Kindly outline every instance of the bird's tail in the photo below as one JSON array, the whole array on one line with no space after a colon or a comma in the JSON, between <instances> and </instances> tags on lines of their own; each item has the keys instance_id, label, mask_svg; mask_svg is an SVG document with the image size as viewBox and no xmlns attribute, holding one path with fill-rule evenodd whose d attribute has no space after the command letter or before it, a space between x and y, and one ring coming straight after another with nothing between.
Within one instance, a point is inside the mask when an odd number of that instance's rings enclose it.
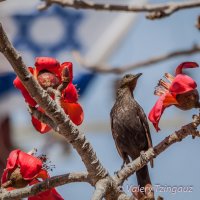
<instances>
[{"instance_id":1,"label":"bird's tail","mask_svg":"<svg viewBox=\"0 0 200 200\"><path fill-rule=\"evenodd\" d=\"M144 187L148 184L151 184L150 176L149 175L148 167L146 164L145 166L136 172L137 179L139 187Z\"/></svg>"}]
</instances>

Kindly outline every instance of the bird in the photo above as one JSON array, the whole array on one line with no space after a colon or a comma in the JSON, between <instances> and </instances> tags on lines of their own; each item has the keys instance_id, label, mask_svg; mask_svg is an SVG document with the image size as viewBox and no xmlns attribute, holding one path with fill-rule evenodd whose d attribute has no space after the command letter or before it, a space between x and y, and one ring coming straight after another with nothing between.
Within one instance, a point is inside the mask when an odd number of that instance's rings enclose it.
<instances>
[{"instance_id":1,"label":"bird","mask_svg":"<svg viewBox=\"0 0 200 200\"><path fill-rule=\"evenodd\" d=\"M140 156L145 155L141 153L152 147L152 141L149 127L148 123L147 118L141 106L137 102L134 98L133 92L137 84L137 80L143 73L139 73L135 75L131 74L126 74L122 79L119 84L117 91L116 98L114 105L111 110L110 114L111 120L111 125L112 135L115 142L116 147L119 154L123 160L123 164L122 167L130 162L130 159L133 160ZM144 187L148 184L151 184L151 182L147 165L146 165L136 172L136 175L139 187ZM151 160L151 167L153 167L153 160Z\"/></svg>"}]
</instances>

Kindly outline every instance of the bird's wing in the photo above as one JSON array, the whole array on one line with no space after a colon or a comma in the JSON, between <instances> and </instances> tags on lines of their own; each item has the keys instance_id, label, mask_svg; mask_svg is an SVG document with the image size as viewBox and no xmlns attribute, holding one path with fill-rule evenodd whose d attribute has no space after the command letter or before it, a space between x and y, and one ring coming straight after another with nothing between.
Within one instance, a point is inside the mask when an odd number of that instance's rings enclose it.
<instances>
[{"instance_id":1,"label":"bird's wing","mask_svg":"<svg viewBox=\"0 0 200 200\"><path fill-rule=\"evenodd\" d=\"M119 141L118 143L119 138L118 140L119 136L118 133L115 131L114 126L114 122L115 124L112 114L112 110L110 115L111 117L111 127L113 138L114 139L117 150L122 159L123 159L124 163L128 164L130 162L128 156L124 151L123 153L123 148L120 148L119 144L120 145Z\"/></svg>"},{"instance_id":2,"label":"bird's wing","mask_svg":"<svg viewBox=\"0 0 200 200\"><path fill-rule=\"evenodd\" d=\"M137 106L138 111L138 115L141 123L142 124L145 131L148 144L148 148L149 148L153 147L152 142L150 131L149 126L146 115L143 110L141 106L138 104L140 106ZM150 162L151 166L152 168L153 166L153 158Z\"/></svg>"},{"instance_id":3,"label":"bird's wing","mask_svg":"<svg viewBox=\"0 0 200 200\"><path fill-rule=\"evenodd\" d=\"M113 127L113 119L111 115L111 127L113 138L114 139L117 150L120 156L123 158L123 152L121 152L120 148L118 146L118 141L117 143L116 139L118 136L118 135L115 131Z\"/></svg>"}]
</instances>

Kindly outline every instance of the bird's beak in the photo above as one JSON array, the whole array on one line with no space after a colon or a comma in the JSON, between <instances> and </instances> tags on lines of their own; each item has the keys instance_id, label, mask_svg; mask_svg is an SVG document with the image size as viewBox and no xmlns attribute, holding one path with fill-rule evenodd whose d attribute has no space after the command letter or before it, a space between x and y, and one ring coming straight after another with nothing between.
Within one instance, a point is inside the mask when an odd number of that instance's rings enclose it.
<instances>
[{"instance_id":1,"label":"bird's beak","mask_svg":"<svg viewBox=\"0 0 200 200\"><path fill-rule=\"evenodd\" d=\"M136 74L134 78L137 79L143 74L141 73L137 73L139 74Z\"/></svg>"}]
</instances>

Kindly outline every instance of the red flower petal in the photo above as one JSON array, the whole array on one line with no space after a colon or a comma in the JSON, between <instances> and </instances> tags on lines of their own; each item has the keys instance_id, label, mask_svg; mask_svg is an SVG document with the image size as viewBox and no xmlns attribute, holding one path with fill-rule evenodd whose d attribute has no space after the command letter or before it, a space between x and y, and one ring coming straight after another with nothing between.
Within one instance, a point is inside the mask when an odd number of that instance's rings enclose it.
<instances>
[{"instance_id":1,"label":"red flower petal","mask_svg":"<svg viewBox=\"0 0 200 200\"><path fill-rule=\"evenodd\" d=\"M69 83L66 89L64 89L63 93L62 91L62 95L64 99L64 100L70 103L74 103L78 101L78 95L77 90L73 84L71 83Z\"/></svg>"},{"instance_id":2,"label":"red flower petal","mask_svg":"<svg viewBox=\"0 0 200 200\"><path fill-rule=\"evenodd\" d=\"M9 191L15 190L16 188L11 187L7 187L6 190Z\"/></svg>"},{"instance_id":3,"label":"red flower petal","mask_svg":"<svg viewBox=\"0 0 200 200\"><path fill-rule=\"evenodd\" d=\"M8 158L7 161L6 169L11 169L15 168L19 154L21 151L22 150L17 149L15 150L14 150L10 153Z\"/></svg>"},{"instance_id":4,"label":"red flower petal","mask_svg":"<svg viewBox=\"0 0 200 200\"><path fill-rule=\"evenodd\" d=\"M45 70L46 70L55 74L60 77L59 68L60 68L60 64L56 59L49 57L37 57L35 63L36 68L37 72L37 75L40 71Z\"/></svg>"},{"instance_id":5,"label":"red flower petal","mask_svg":"<svg viewBox=\"0 0 200 200\"><path fill-rule=\"evenodd\" d=\"M169 89L170 93L172 93L174 97L178 94L181 94L192 90L196 88L197 86L196 82L190 77L184 74L180 74L176 76L171 85Z\"/></svg>"},{"instance_id":6,"label":"red flower petal","mask_svg":"<svg viewBox=\"0 0 200 200\"><path fill-rule=\"evenodd\" d=\"M80 104L78 103L69 103L65 101L61 101L61 104L66 114L68 114L70 118L74 124L79 125L81 124L84 118L84 115L83 110Z\"/></svg>"},{"instance_id":7,"label":"red flower petal","mask_svg":"<svg viewBox=\"0 0 200 200\"><path fill-rule=\"evenodd\" d=\"M7 163L6 168L3 173L1 181L3 182L1 183L3 183L7 181L7 176L9 171L15 168L17 164L17 161L20 150L19 149L12 151L9 155L8 160L7 158Z\"/></svg>"},{"instance_id":8,"label":"red flower petal","mask_svg":"<svg viewBox=\"0 0 200 200\"><path fill-rule=\"evenodd\" d=\"M55 188L51 188L53 189L50 189L46 191L40 193L35 196L27 198L29 199L27 200L64 200L61 195L57 192ZM39 182L38 180L33 180L35 181L32 181L30 185L31 185L35 184Z\"/></svg>"},{"instance_id":9,"label":"red flower petal","mask_svg":"<svg viewBox=\"0 0 200 200\"><path fill-rule=\"evenodd\" d=\"M187 68L195 68L199 66L197 63L193 62L184 62L180 64L176 69L176 75L181 74L182 74L182 69Z\"/></svg>"},{"instance_id":10,"label":"red flower petal","mask_svg":"<svg viewBox=\"0 0 200 200\"><path fill-rule=\"evenodd\" d=\"M40 121L33 116L32 117L32 123L36 130L39 132L43 134L48 132L53 128L50 127L46 124Z\"/></svg>"},{"instance_id":11,"label":"red flower petal","mask_svg":"<svg viewBox=\"0 0 200 200\"><path fill-rule=\"evenodd\" d=\"M42 168L36 178L40 178L44 180L50 177L47 171L43 169Z\"/></svg>"},{"instance_id":12,"label":"red flower petal","mask_svg":"<svg viewBox=\"0 0 200 200\"><path fill-rule=\"evenodd\" d=\"M10 169L5 169L3 172L1 179L1 182L2 184L6 182L7 181L7 177L9 170Z\"/></svg>"},{"instance_id":13,"label":"red flower petal","mask_svg":"<svg viewBox=\"0 0 200 200\"><path fill-rule=\"evenodd\" d=\"M19 152L18 161L18 166L20 167L20 171L22 176L25 180L31 180L35 178L40 172L42 168L42 161L39 159L22 151Z\"/></svg>"},{"instance_id":14,"label":"red flower petal","mask_svg":"<svg viewBox=\"0 0 200 200\"><path fill-rule=\"evenodd\" d=\"M35 107L37 105L36 101L32 98L22 83L18 77L17 76L13 82L14 86L21 91L22 95L23 95L25 100L30 106Z\"/></svg>"},{"instance_id":15,"label":"red flower petal","mask_svg":"<svg viewBox=\"0 0 200 200\"><path fill-rule=\"evenodd\" d=\"M73 78L73 64L70 62L65 62L61 64L61 68L59 69L61 69L60 73L62 73L62 70L67 67L69 71L70 82L72 82Z\"/></svg>"},{"instance_id":16,"label":"red flower petal","mask_svg":"<svg viewBox=\"0 0 200 200\"><path fill-rule=\"evenodd\" d=\"M158 127L159 122L163 112L165 109L166 108L172 105L178 104L177 103L177 102L175 98L169 93L165 93L167 94L160 96L160 98L159 98L154 106L150 112L148 117L149 119L153 124L157 132L158 131L161 129Z\"/></svg>"},{"instance_id":17,"label":"red flower petal","mask_svg":"<svg viewBox=\"0 0 200 200\"><path fill-rule=\"evenodd\" d=\"M28 200L64 200L60 194L53 188L53 189L48 190L44 192L42 192L36 195L37 196L29 197Z\"/></svg>"}]
</instances>

